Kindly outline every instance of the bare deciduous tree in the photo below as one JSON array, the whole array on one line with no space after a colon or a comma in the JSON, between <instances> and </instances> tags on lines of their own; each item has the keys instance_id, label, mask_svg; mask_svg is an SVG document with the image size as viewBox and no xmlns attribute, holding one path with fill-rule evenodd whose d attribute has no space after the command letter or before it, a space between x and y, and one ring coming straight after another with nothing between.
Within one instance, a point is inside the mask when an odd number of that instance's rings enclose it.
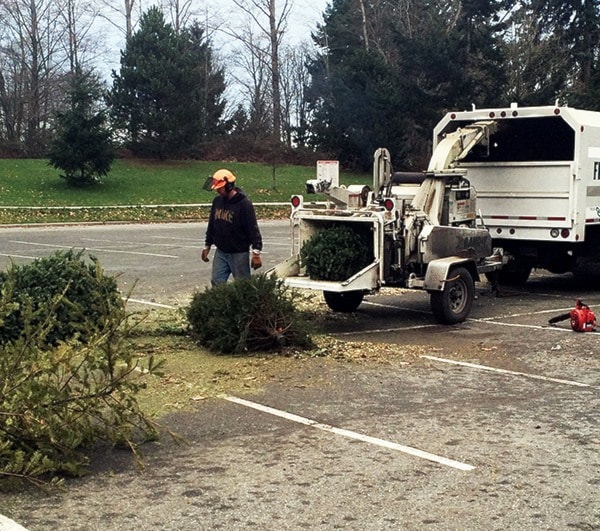
<instances>
[{"instance_id":1,"label":"bare deciduous tree","mask_svg":"<svg viewBox=\"0 0 600 531\"><path fill-rule=\"evenodd\" d=\"M62 103L65 87L66 74L74 71L77 65L84 66L93 52L92 42L89 36L96 14L93 3L89 0L0 0L0 72L0 135L9 145L21 147L23 153L33 156L44 154L55 113Z\"/></svg>"},{"instance_id":2,"label":"bare deciduous tree","mask_svg":"<svg viewBox=\"0 0 600 531\"><path fill-rule=\"evenodd\" d=\"M63 0L64 4L60 10L60 20L62 20L61 26L64 32L61 36L65 53L68 58L70 72L73 73L79 67L85 66L85 63L92 59L95 52L96 44L99 39L98 35L91 35L94 23L99 14L99 11L96 3L89 0Z\"/></svg>"},{"instance_id":3,"label":"bare deciduous tree","mask_svg":"<svg viewBox=\"0 0 600 531\"><path fill-rule=\"evenodd\" d=\"M231 64L235 67L231 72L235 84L239 87L248 110L248 127L254 136L259 137L265 135L270 128L272 121L272 103L269 89L270 79L270 73L267 56L261 38L252 32L248 26L245 30L241 30L237 35L243 48L242 53L236 52L231 56ZM236 71L240 72L239 76Z\"/></svg>"},{"instance_id":4,"label":"bare deciduous tree","mask_svg":"<svg viewBox=\"0 0 600 531\"><path fill-rule=\"evenodd\" d=\"M55 96L56 84L66 57L61 52L61 30L59 22L56 2L49 0L31 0L24 2L13 0L1 0L0 5L0 18L3 22L3 32L0 38L0 62L3 74L1 89L4 131L9 140L20 143L27 148L27 152L32 155L39 154L43 148L43 133L47 128L56 100Z\"/></svg>"},{"instance_id":5,"label":"bare deciduous tree","mask_svg":"<svg viewBox=\"0 0 600 531\"><path fill-rule=\"evenodd\" d=\"M159 5L162 11L166 13L169 13L172 26L176 32L180 32L185 27L189 25L189 24L196 14L193 8L194 0L162 0Z\"/></svg>"},{"instance_id":6,"label":"bare deciduous tree","mask_svg":"<svg viewBox=\"0 0 600 531\"><path fill-rule=\"evenodd\" d=\"M292 4L291 0L244 0L233 0L236 6L251 19L259 29L260 33L267 38L271 88L273 137L277 143L281 140L281 95L280 50L281 43L286 31ZM236 37L243 41L244 35L236 35Z\"/></svg>"},{"instance_id":7,"label":"bare deciduous tree","mask_svg":"<svg viewBox=\"0 0 600 531\"><path fill-rule=\"evenodd\" d=\"M306 65L309 56L307 44L295 47L289 46L284 47L282 56L281 81L282 109L282 131L285 142L289 147L295 142L300 145L305 145L308 122L308 102L306 96L306 90L309 85L309 75Z\"/></svg>"},{"instance_id":8,"label":"bare deciduous tree","mask_svg":"<svg viewBox=\"0 0 600 531\"><path fill-rule=\"evenodd\" d=\"M100 16L112 26L122 33L126 39L130 38L133 32L135 26L145 8L147 2L144 0L101 0L103 10Z\"/></svg>"}]
</instances>

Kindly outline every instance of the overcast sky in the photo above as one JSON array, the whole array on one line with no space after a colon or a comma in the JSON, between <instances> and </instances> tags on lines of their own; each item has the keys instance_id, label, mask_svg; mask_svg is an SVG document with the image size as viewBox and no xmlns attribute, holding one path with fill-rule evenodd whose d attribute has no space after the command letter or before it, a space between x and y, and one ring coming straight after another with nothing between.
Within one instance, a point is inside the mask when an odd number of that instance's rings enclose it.
<instances>
[{"instance_id":1,"label":"overcast sky","mask_svg":"<svg viewBox=\"0 0 600 531\"><path fill-rule=\"evenodd\" d=\"M300 41L309 40L310 34L316 27L317 23L322 20L322 14L325 10L329 0L292 0L292 8L288 28L288 36L295 42ZM205 4L209 14L213 14L219 19L225 21L231 20L232 24L235 23L236 14L240 11L231 0L206 0Z\"/></svg>"},{"instance_id":2,"label":"overcast sky","mask_svg":"<svg viewBox=\"0 0 600 531\"><path fill-rule=\"evenodd\" d=\"M330 0L292 0L292 7L284 42L285 46L307 42L312 45L311 33L315 31L318 23L322 22L324 12ZM232 0L205 0L205 6L207 17L209 21L209 26L214 25L222 27L226 31L236 29L236 21L245 16ZM210 36L215 52L223 59L232 53L237 53L240 44L235 42L223 31L218 31ZM229 108L233 109L239 101L240 94L234 78L238 75L244 77L243 72L233 72L231 63L225 59L228 66L226 70L228 87L225 96L229 104Z\"/></svg>"},{"instance_id":3,"label":"overcast sky","mask_svg":"<svg viewBox=\"0 0 600 531\"><path fill-rule=\"evenodd\" d=\"M286 35L286 44L293 44L306 41L310 42L310 34L315 30L318 23L322 21L322 16L330 0L292 0L292 7ZM201 21L206 21L210 27L218 26L227 29L234 29L242 14L232 0L207 0L195 3L196 17ZM107 50L103 64L99 65L101 72L109 77L111 69L119 67L119 51L124 47L124 36L105 21L99 21L99 30L104 36L106 43ZM232 39L226 36L224 32L213 32L209 31L209 35L213 41L213 45L217 53L227 45L227 41Z\"/></svg>"},{"instance_id":4,"label":"overcast sky","mask_svg":"<svg viewBox=\"0 0 600 531\"><path fill-rule=\"evenodd\" d=\"M292 0L292 7L284 44L297 44L303 42L313 43L310 39L311 32L315 30L318 23L322 22L323 14L330 0ZM195 18L207 24L209 28L216 27L233 30L238 26L238 22L243 15L232 0L197 0L195 6L197 15ZM112 69L119 70L120 52L124 46L124 36L105 23L103 29L107 41L108 51L98 63L98 69L101 75L110 83L112 82L110 73ZM213 42L213 48L217 56L226 61L227 54L231 54L231 44L236 44L222 31L213 31L209 30L208 34ZM229 102L234 104L236 99L236 90L230 75L228 77L229 90L226 96Z\"/></svg>"}]
</instances>

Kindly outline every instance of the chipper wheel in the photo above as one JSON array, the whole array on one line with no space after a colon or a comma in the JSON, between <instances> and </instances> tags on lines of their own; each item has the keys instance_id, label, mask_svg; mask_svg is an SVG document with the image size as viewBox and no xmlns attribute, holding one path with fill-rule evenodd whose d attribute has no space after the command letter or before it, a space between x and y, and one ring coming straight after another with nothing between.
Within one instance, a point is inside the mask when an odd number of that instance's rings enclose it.
<instances>
[{"instance_id":1,"label":"chipper wheel","mask_svg":"<svg viewBox=\"0 0 600 531\"><path fill-rule=\"evenodd\" d=\"M338 312L354 312L362 302L364 297L364 292L360 291L334 292L325 291L323 293L325 301L331 310Z\"/></svg>"},{"instance_id":2,"label":"chipper wheel","mask_svg":"<svg viewBox=\"0 0 600 531\"><path fill-rule=\"evenodd\" d=\"M430 292L430 302L432 311L435 318L439 323L446 324L456 324L464 321L468 316L470 312L474 298L475 289L473 279L468 270L462 267L459 267L452 270L449 274L449 279L445 283L444 291L434 291Z\"/></svg>"}]
</instances>

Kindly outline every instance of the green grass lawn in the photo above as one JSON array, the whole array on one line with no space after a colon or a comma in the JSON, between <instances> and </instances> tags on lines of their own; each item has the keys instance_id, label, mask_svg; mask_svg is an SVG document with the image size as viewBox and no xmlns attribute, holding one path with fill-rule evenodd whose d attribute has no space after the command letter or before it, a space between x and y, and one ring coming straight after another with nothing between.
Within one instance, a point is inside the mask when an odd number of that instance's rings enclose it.
<instances>
[{"instance_id":1,"label":"green grass lawn","mask_svg":"<svg viewBox=\"0 0 600 531\"><path fill-rule=\"evenodd\" d=\"M201 189L205 179L220 167L225 167L237 174L239 185L255 203L268 202L287 202L293 194L304 193L305 181L316 177L316 167L292 166L277 166L274 181L271 166L253 163L188 161L157 161L130 159L120 159L115 162L109 174L102 183L91 187L71 188L44 159L0 159L0 224L35 222L88 221L152 221L201 217L205 215L196 208L178 207L143 209L138 205L185 205L211 202L215 193ZM371 178L365 175L342 173L339 180L344 184L370 184ZM134 208L101 209L97 207L116 206L128 205ZM47 207L92 207L58 210ZM9 208L5 207L39 207L34 210Z\"/></svg>"}]
</instances>

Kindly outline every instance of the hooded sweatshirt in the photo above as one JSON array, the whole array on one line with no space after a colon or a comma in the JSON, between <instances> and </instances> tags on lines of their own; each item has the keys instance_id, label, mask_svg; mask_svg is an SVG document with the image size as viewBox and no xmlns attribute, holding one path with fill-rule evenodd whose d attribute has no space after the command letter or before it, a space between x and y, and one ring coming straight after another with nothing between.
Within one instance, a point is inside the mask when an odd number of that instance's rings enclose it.
<instances>
[{"instance_id":1,"label":"hooded sweatshirt","mask_svg":"<svg viewBox=\"0 0 600 531\"><path fill-rule=\"evenodd\" d=\"M205 246L209 247L214 244L221 252L232 253L247 252L250 247L258 251L262 250L262 238L259 230L253 205L250 200L241 189L236 188L236 194L230 199L218 195L213 199L211 212L206 233Z\"/></svg>"}]
</instances>

